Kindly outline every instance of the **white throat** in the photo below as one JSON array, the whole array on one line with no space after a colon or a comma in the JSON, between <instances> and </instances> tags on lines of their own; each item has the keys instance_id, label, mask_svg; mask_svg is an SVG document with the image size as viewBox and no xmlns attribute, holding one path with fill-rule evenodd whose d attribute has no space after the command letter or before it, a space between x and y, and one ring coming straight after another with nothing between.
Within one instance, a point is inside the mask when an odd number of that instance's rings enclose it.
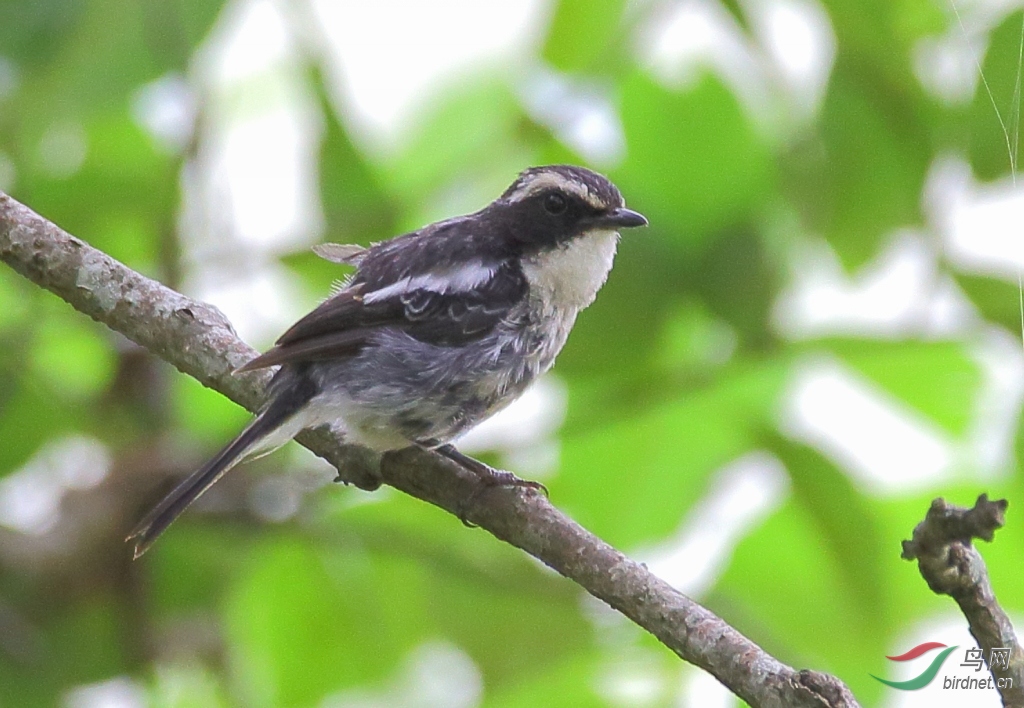
<instances>
[{"instance_id":1,"label":"white throat","mask_svg":"<svg viewBox=\"0 0 1024 708\"><path fill-rule=\"evenodd\" d=\"M561 247L524 260L523 269L532 292L550 306L560 309L573 310L573 314L591 304L605 281L612 266L619 235L615 230L599 230L583 234Z\"/></svg>"}]
</instances>

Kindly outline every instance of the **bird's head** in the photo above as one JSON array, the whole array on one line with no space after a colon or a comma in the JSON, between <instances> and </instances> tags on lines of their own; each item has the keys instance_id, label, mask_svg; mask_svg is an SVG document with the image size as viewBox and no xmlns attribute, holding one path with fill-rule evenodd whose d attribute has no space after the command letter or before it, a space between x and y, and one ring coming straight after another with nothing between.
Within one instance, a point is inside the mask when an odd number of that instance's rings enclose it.
<instances>
[{"instance_id":1,"label":"bird's head","mask_svg":"<svg viewBox=\"0 0 1024 708\"><path fill-rule=\"evenodd\" d=\"M638 212L626 208L622 195L616 186L604 176L582 167L563 165L533 167L523 171L506 191L489 208L492 217L506 228L501 230L524 252L539 251L562 246L578 238L647 225L647 219Z\"/></svg>"}]
</instances>

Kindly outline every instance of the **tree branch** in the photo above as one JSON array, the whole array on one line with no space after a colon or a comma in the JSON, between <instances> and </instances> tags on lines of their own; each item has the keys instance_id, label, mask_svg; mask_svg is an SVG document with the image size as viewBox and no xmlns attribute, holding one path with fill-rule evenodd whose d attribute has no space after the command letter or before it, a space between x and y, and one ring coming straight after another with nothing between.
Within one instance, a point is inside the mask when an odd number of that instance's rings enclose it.
<instances>
[{"instance_id":1,"label":"tree branch","mask_svg":"<svg viewBox=\"0 0 1024 708\"><path fill-rule=\"evenodd\" d=\"M834 676L812 671L797 671L773 658L710 611L685 596L554 508L543 495L516 488L489 488L481 492L477 478L436 455L412 449L386 454L380 461L367 449L346 445L325 430L305 431L297 440L338 469L340 478L366 488L375 487L378 479L406 493L466 518L499 538L531 554L649 631L681 658L711 673L754 708L802 706L848 708L858 705L846 686ZM249 410L259 408L269 374L261 371L235 376L230 372L257 354L238 338L223 315L210 305L194 301L137 273L56 226L0 192L0 259L30 280L58 295L78 310L117 331Z\"/></svg>"},{"instance_id":2,"label":"tree branch","mask_svg":"<svg viewBox=\"0 0 1024 708\"><path fill-rule=\"evenodd\" d=\"M996 530L1004 525L1004 515L1008 504L1007 500L990 501L986 494L981 494L972 509L951 505L941 498L934 499L923 521L915 527L912 539L903 542L902 557L907 560L917 560L920 573L934 593L948 595L954 599L967 619L971 633L982 650L1005 706L1024 706L1024 654L1008 617L997 601L983 559L972 543L974 537L992 542ZM993 661L992 649L1008 650L1007 662Z\"/></svg>"}]
</instances>

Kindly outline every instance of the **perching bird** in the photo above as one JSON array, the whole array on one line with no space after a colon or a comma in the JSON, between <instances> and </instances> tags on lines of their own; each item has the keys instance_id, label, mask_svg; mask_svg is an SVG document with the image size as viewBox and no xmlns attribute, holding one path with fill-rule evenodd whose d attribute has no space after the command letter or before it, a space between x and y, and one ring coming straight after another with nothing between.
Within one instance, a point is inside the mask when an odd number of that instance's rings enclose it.
<instances>
[{"instance_id":1,"label":"perching bird","mask_svg":"<svg viewBox=\"0 0 1024 708\"><path fill-rule=\"evenodd\" d=\"M591 304L611 269L620 229L647 225L646 217L625 207L621 192L606 178L582 167L558 165L526 169L498 199L473 214L448 219L367 248L329 244L316 249L323 258L357 267L355 273L340 289L283 334L272 349L238 369L242 372L280 365L268 388L268 403L238 437L172 491L129 535L138 558L189 505L245 455L282 445L303 429L328 424L350 441L380 451L416 446L450 458L492 484L540 486L487 466L458 452L449 442L514 401L534 379L552 366L580 311Z\"/></svg>"}]
</instances>

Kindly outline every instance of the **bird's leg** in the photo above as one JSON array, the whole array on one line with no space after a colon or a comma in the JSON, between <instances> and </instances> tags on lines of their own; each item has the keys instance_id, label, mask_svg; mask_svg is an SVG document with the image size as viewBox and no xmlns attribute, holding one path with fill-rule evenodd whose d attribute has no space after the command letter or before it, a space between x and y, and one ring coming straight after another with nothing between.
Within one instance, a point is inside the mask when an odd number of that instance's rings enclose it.
<instances>
[{"instance_id":1,"label":"bird's leg","mask_svg":"<svg viewBox=\"0 0 1024 708\"><path fill-rule=\"evenodd\" d=\"M452 444L446 444L432 449L434 451L475 474L485 486L521 487L541 491L547 495L547 489L542 483L523 479L508 471L496 469L460 452Z\"/></svg>"},{"instance_id":2,"label":"bird's leg","mask_svg":"<svg viewBox=\"0 0 1024 708\"><path fill-rule=\"evenodd\" d=\"M466 517L466 513L479 494L488 488L497 486L504 487L519 487L541 492L548 497L548 491L545 485L539 482L523 479L508 471L496 469L460 452L452 444L445 444L429 449L455 463L476 475L482 485L465 502L460 510L459 517L466 526L473 526Z\"/></svg>"}]
</instances>

